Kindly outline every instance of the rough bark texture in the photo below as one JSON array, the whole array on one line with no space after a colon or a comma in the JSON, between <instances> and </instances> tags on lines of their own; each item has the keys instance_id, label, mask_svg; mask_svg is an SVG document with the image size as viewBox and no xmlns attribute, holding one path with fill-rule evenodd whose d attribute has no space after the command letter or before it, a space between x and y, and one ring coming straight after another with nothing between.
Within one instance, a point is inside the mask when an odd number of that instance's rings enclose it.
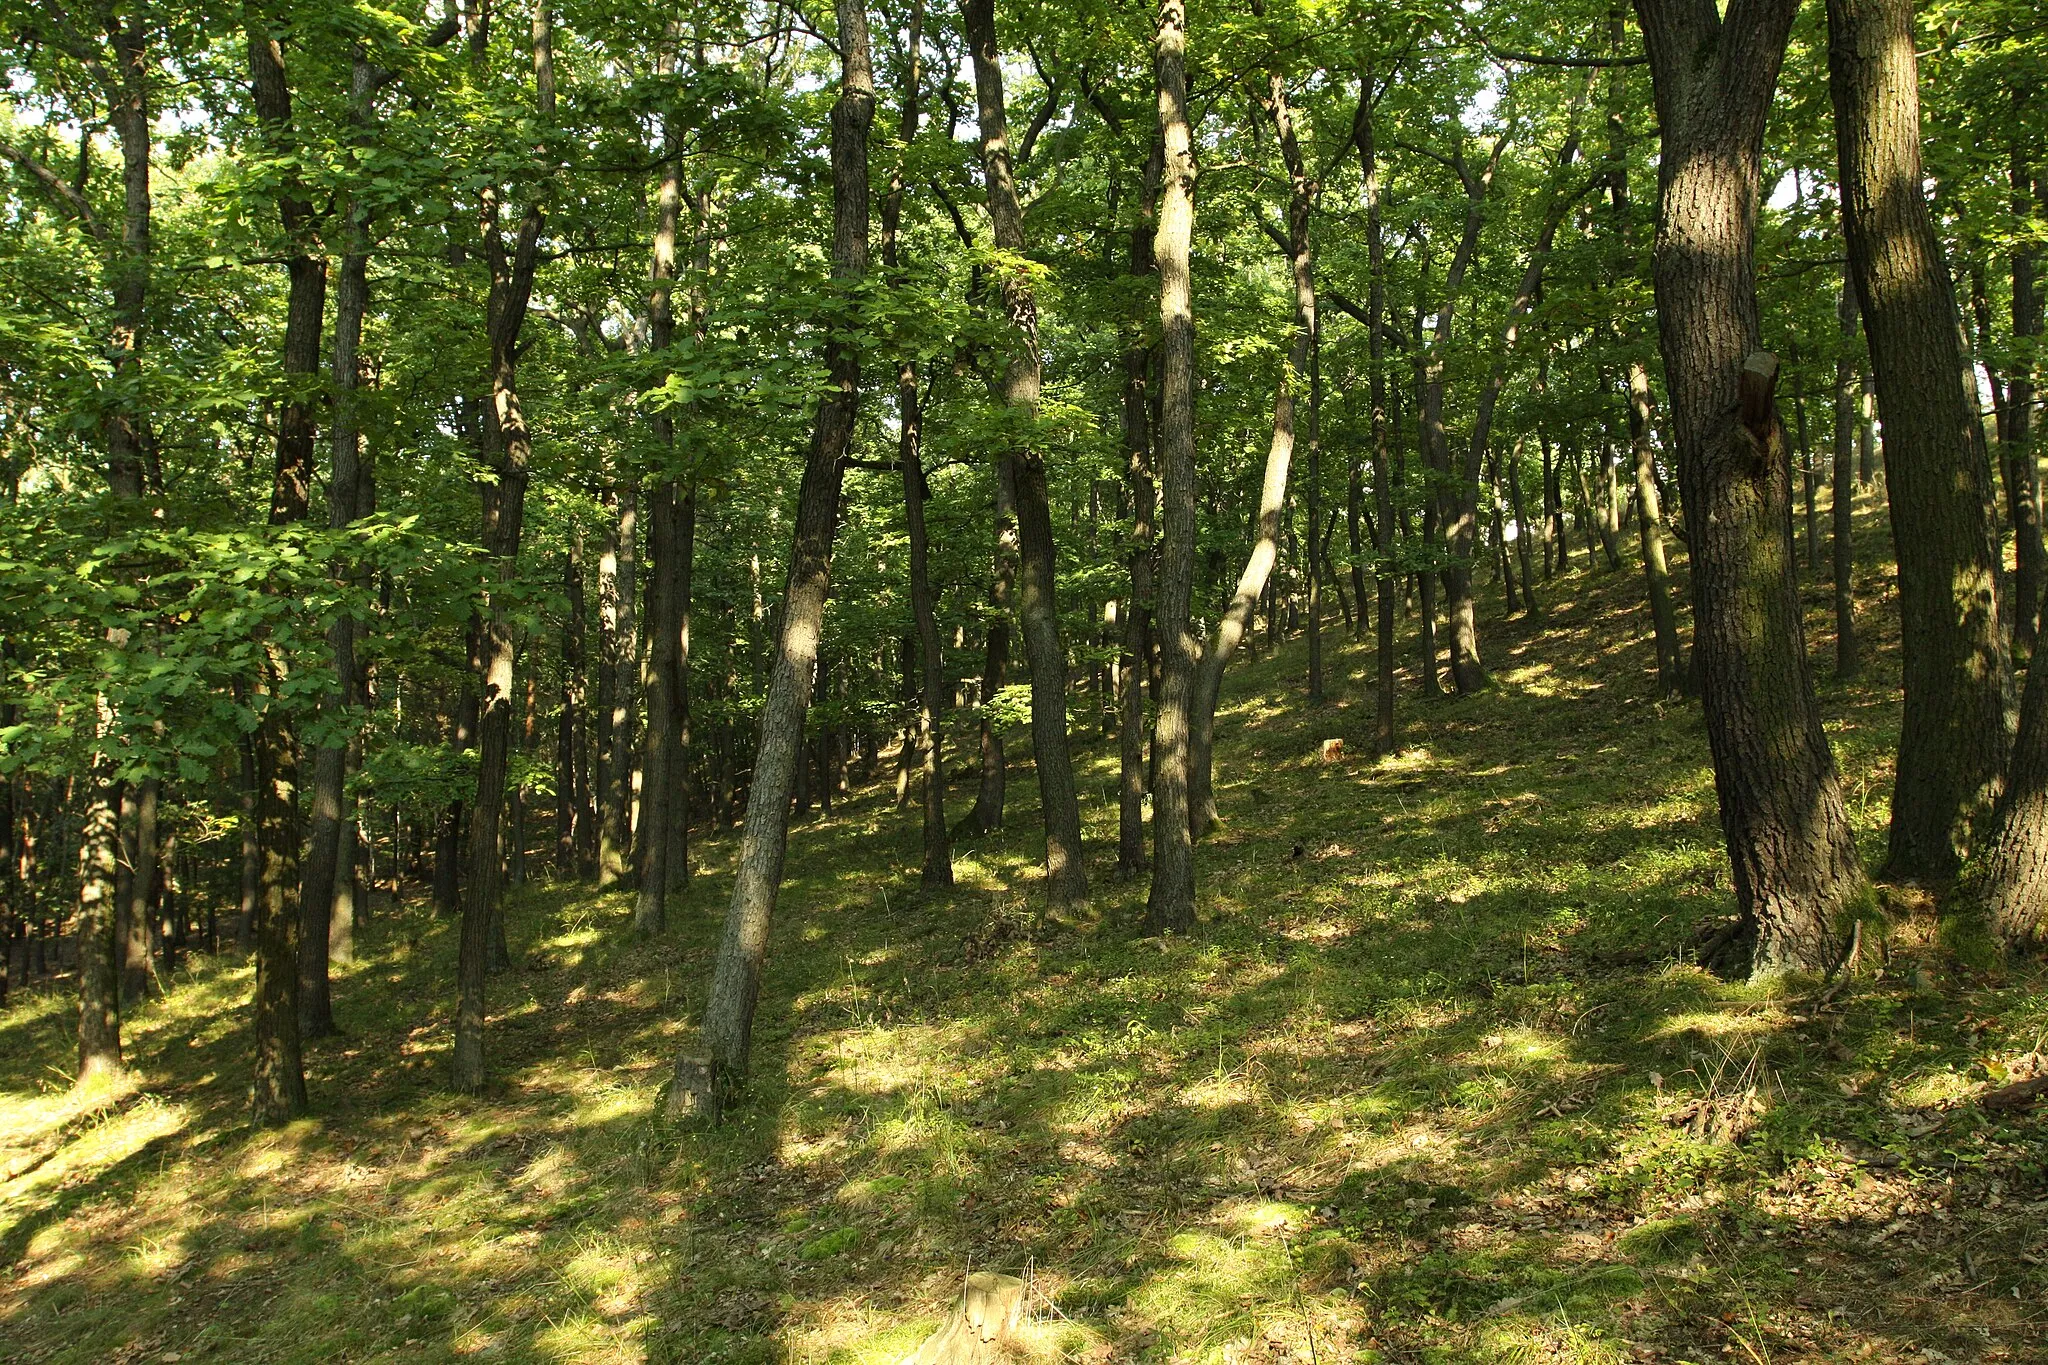
<instances>
[{"instance_id":1,"label":"rough bark texture","mask_svg":"<svg viewBox=\"0 0 2048 1365\"><path fill-rule=\"evenodd\" d=\"M2009 735L2010 670L1996 605L1997 543L1989 512L1995 495L1981 447L1975 395L1966 392L1953 285L1923 190L1912 0L1828 0L1830 87L1836 113L1844 225L1885 428L1884 461L1898 565L1904 696L1886 873L1893 878L1945 881L1955 875L1969 844L1971 823L1986 812L1998 793Z\"/></svg>"},{"instance_id":2,"label":"rough bark texture","mask_svg":"<svg viewBox=\"0 0 2048 1365\"><path fill-rule=\"evenodd\" d=\"M2039 951L2048 939L2048 668L2030 668L2006 787L1986 831L1981 859L1976 871L1981 898L1994 933L2014 951Z\"/></svg>"},{"instance_id":3,"label":"rough bark texture","mask_svg":"<svg viewBox=\"0 0 2048 1365\"><path fill-rule=\"evenodd\" d=\"M1056 553L1049 506L1048 471L1036 440L1029 439L1005 458L1013 465L1020 554L1019 615L1031 677L1032 740L1046 839L1046 890L1049 905L1058 907L1086 899L1088 888L1066 715L1067 669L1056 600ZM1022 208L1015 182L992 0L963 0L962 13L976 80L982 161L994 242L999 251L1019 257L1027 250ZM1002 397L1013 421L1026 429L1035 420L1042 383L1036 299L1026 274L1008 267L1003 270L1002 299L1015 339L1002 384Z\"/></svg>"},{"instance_id":4,"label":"rough bark texture","mask_svg":"<svg viewBox=\"0 0 2048 1365\"><path fill-rule=\"evenodd\" d=\"M768 935L786 851L790 803L820 644L845 457L858 411L861 356L851 339L836 335L827 345L826 363L833 382L820 401L800 488L779 637L766 697L736 871L702 1028L716 1082L721 1088L739 1085L745 1077ZM855 286L868 271L869 178L868 141L876 103L864 0L837 0L842 77L831 115L831 156L834 202L833 279L843 287Z\"/></svg>"},{"instance_id":5,"label":"rough bark texture","mask_svg":"<svg viewBox=\"0 0 2048 1365\"><path fill-rule=\"evenodd\" d=\"M1189 816L1189 720L1200 646L1189 628L1196 552L1197 489L1194 420L1194 336L1190 271L1196 168L1188 119L1186 77L1187 15L1184 0L1162 0L1154 43L1158 117L1164 146L1163 194L1153 252L1160 281L1160 400L1158 442L1162 526L1157 615L1161 657L1161 683L1153 737L1153 874L1144 921L1149 931L1185 931L1195 924L1195 874Z\"/></svg>"},{"instance_id":6,"label":"rough bark texture","mask_svg":"<svg viewBox=\"0 0 2048 1365\"><path fill-rule=\"evenodd\" d=\"M1761 353L1753 252L1763 133L1797 0L1735 0L1723 21L1712 0L1635 0L1650 59L1662 136L1659 217L1654 262L1660 333L1691 544L1696 659L1737 903L1752 941L1753 970L1828 969L1839 959L1840 920L1868 895L1806 661L1789 532L1789 470L1775 402L1776 359Z\"/></svg>"}]
</instances>

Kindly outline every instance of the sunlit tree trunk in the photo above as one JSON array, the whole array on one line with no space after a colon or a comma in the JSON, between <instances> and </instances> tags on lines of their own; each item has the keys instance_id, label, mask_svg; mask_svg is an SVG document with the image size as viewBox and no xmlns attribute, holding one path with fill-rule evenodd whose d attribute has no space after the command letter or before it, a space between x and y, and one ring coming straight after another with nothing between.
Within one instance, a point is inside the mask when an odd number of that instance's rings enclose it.
<instances>
[{"instance_id":1,"label":"sunlit tree trunk","mask_svg":"<svg viewBox=\"0 0 2048 1365\"><path fill-rule=\"evenodd\" d=\"M853 340L835 332L827 344L826 365L832 380L819 405L799 493L778 642L761 717L759 740L734 879L702 1030L716 1086L730 1089L745 1079L769 931L786 853L791 794L803 750L802 737L819 652L844 467L858 412L861 354ZM838 288L856 288L868 270L869 186L868 143L876 103L864 0L837 0L842 77L831 115L831 156L834 214L831 273Z\"/></svg>"},{"instance_id":2,"label":"sunlit tree trunk","mask_svg":"<svg viewBox=\"0 0 2048 1365\"><path fill-rule=\"evenodd\" d=\"M1187 12L1183 0L1163 0L1159 7L1154 51L1158 114L1164 155L1163 192L1153 253L1160 282L1160 407L1157 428L1162 522L1156 621L1161 653L1161 683L1153 739L1153 874L1144 921L1149 931L1185 931L1196 923L1195 880L1189 801L1189 736L1195 672L1202 653L1190 623L1196 552L1197 489L1194 420L1194 346L1190 262L1195 213L1196 165L1188 119L1186 78Z\"/></svg>"}]
</instances>

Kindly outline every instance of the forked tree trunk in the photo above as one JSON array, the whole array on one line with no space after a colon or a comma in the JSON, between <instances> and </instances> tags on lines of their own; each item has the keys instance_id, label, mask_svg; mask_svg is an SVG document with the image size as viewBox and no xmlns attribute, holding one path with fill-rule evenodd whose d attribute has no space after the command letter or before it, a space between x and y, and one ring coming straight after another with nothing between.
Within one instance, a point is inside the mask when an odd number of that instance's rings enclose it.
<instances>
[{"instance_id":1,"label":"forked tree trunk","mask_svg":"<svg viewBox=\"0 0 2048 1365\"><path fill-rule=\"evenodd\" d=\"M1990 516L1994 498L1974 393L1966 391L1953 284L1923 189L1912 0L1828 0L1830 88L1835 110L1845 233L1885 427L1884 461L1898 565L1904 695L1886 874L1941 883L1955 876L1969 845L1971 823L1989 811L2000 787L2007 747L2011 674L1996 603L1997 542Z\"/></svg>"},{"instance_id":2,"label":"forked tree trunk","mask_svg":"<svg viewBox=\"0 0 2048 1365\"><path fill-rule=\"evenodd\" d=\"M1184 0L1165 0L1159 5L1154 49L1158 114L1164 155L1161 205L1153 253L1160 281L1160 394L1158 458L1162 517L1157 617L1161 657L1161 682L1153 739L1153 873L1144 923L1150 932L1185 931L1196 923L1195 878L1189 804L1190 714L1201 647L1192 634L1190 620L1196 552L1197 483L1194 420L1194 337L1190 271L1196 168L1188 119L1186 77L1187 13Z\"/></svg>"},{"instance_id":3,"label":"forked tree trunk","mask_svg":"<svg viewBox=\"0 0 2048 1365\"><path fill-rule=\"evenodd\" d=\"M717 1091L737 1087L745 1078L769 930L786 854L790 803L822 632L843 468L858 411L861 355L853 340L835 334L826 346L831 385L821 398L800 488L778 642L761 717L760 734L737 865L703 1024L710 1078ZM831 156L834 206L833 279L841 289L856 287L868 271L869 178L868 146L875 96L864 0L837 0L842 78L831 116Z\"/></svg>"},{"instance_id":4,"label":"forked tree trunk","mask_svg":"<svg viewBox=\"0 0 2048 1365\"><path fill-rule=\"evenodd\" d=\"M1047 467L1035 437L1004 457L1013 467L1020 554L1019 614L1031 676L1032 739L1046 840L1046 892L1049 906L1058 907L1086 900L1088 887L1066 715L1067 669L1056 600L1056 552L1050 514ZM994 243L999 251L1019 256L1027 249L1022 210L1014 175L993 0L963 0L962 14L975 72L983 168ZM1003 377L1003 400L1013 418L1026 426L1036 418L1042 380L1036 298L1028 279L1015 269L1003 269L1002 296L1016 346Z\"/></svg>"},{"instance_id":5,"label":"forked tree trunk","mask_svg":"<svg viewBox=\"0 0 2048 1365\"><path fill-rule=\"evenodd\" d=\"M1635 0L1650 59L1661 131L1659 222L1654 264L1659 323L1690 541L1697 663L1737 904L1752 939L1752 970L1831 969L1839 959L1844 918L1869 896L1806 661L1800 608L1791 562L1788 468L1775 400L1776 359L1761 352L1753 251L1764 130L1797 0L1735 0L1725 21L1702 0Z\"/></svg>"}]
</instances>

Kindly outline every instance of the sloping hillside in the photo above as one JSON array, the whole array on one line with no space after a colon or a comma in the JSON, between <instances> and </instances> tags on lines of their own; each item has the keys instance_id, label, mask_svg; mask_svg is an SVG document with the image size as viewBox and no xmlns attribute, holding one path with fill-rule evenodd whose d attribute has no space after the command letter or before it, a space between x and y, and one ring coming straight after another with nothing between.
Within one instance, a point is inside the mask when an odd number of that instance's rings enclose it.
<instances>
[{"instance_id":1,"label":"sloping hillside","mask_svg":"<svg viewBox=\"0 0 2048 1365\"><path fill-rule=\"evenodd\" d=\"M916 891L917 818L878 786L797 831L765 990L751 1099L715 1134L674 1133L652 1119L653 1098L702 998L734 841L716 839L667 939L630 944L627 901L569 886L528 888L510 906L516 966L492 984L494 1093L479 1102L444 1093L454 929L420 902L380 907L336 990L344 1035L309 1054L315 1117L273 1133L242 1125L244 964L202 962L131 1022L135 1088L84 1102L67 1090L73 1002L61 995L24 998L0 1018L0 1353L18 1361L896 1361L932 1328L967 1268L1029 1269L1035 1312L1019 1350L1034 1360L2048 1360L2048 1133L2040 1113L1987 1111L1976 1094L2048 1064L2048 976L1999 964L1963 922L1895 893L1845 985L1770 992L1717 980L1690 963L1698 935L1731 907L1697 711L1647 701L1653 665L1637 578L1577 571L1546 586L1543 622L1487 622L1498 686L1476 700L1421 703L1404 677L1402 755L1362 758L1369 650L1346 642L1334 657L1344 704L1305 709L1298 642L1231 675L1218 774L1226 827L1200 851L1205 925L1184 941L1138 937L1142 887L1112 883L1105 859L1088 920L1036 925L1033 783L1014 779L1009 833L961 848L959 892L936 900ZM1823 589L1810 642L1865 852L1881 848L1897 668L1883 578L1862 583L1874 667L1855 689L1828 682ZM1085 812L1097 850L1114 845L1114 747L1084 751ZM1327 737L1347 738L1342 762L1318 761Z\"/></svg>"}]
</instances>

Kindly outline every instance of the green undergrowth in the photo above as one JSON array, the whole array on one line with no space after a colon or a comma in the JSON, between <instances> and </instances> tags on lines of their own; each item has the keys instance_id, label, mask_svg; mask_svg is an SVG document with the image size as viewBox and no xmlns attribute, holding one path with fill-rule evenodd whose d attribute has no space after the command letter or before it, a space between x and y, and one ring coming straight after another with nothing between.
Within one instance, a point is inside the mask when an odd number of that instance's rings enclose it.
<instances>
[{"instance_id":1,"label":"green undergrowth","mask_svg":"<svg viewBox=\"0 0 2048 1365\"><path fill-rule=\"evenodd\" d=\"M1657 702L1638 577L1577 569L1544 586L1540 623L1483 604L1494 687L1473 699L1421 702L1406 654L1400 754L1368 757L1370 652L1330 624L1331 706L1306 707L1300 641L1234 668L1219 725L1221 829L1200 849L1202 926L1184 939L1142 935L1143 884L1113 881L1115 746L1088 734L1079 759L1096 894L1084 914L1045 921L1038 905L1033 781L1013 771L1008 831L958 847L956 892L919 892L917 814L874 785L795 830L760 1010L752 1088L718 1131L679 1132L654 1118L654 1100L701 1007L735 839L701 841L698 874L663 937L633 942L628 899L566 884L523 888L507 906L516 963L492 981L491 1092L479 1101L444 1092L454 932L420 902L378 907L336 985L341 1036L308 1045L312 1116L273 1133L244 1125L246 964L202 960L128 1021L132 1082L87 1096L68 1089L73 1006L63 994L26 995L0 1017L0 1350L10 1360L896 1362L941 1318L964 1270L1028 1272L1032 1309L1015 1354L1042 1361L2048 1360L2048 1141L2039 1115L1986 1111L1973 1096L2035 1067L2048 1047L2048 980L1987 953L1964 912L1888 891L1845 985L1730 983L1695 965L1696 944L1733 909L1697 707ZM1897 697L1887 581L1859 581L1871 669L1852 687L1830 681L1826 584L1810 591L1810 645L1855 827L1873 864L1881 849Z\"/></svg>"}]
</instances>

